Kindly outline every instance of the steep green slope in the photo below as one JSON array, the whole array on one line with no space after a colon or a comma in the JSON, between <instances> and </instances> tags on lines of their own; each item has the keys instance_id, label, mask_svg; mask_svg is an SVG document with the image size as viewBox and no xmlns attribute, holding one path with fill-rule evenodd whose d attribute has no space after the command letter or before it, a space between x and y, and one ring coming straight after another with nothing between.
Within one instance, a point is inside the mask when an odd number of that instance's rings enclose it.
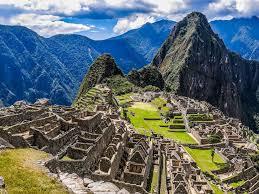
<instances>
[{"instance_id":1,"label":"steep green slope","mask_svg":"<svg viewBox=\"0 0 259 194\"><path fill-rule=\"evenodd\" d=\"M77 99L81 97L79 96L86 94L88 90L89 90L93 87L98 84L104 83L107 79L112 77L113 76L118 75L123 76L123 75L122 71L118 68L114 60L111 55L105 54L96 59L91 66L88 71L80 87L77 97Z\"/></svg>"},{"instance_id":2,"label":"steep green slope","mask_svg":"<svg viewBox=\"0 0 259 194\"><path fill-rule=\"evenodd\" d=\"M150 86L155 86L161 89L163 89L164 85L164 81L162 76L158 69L159 68L157 68L153 66L147 66L139 70L133 70L128 74L128 78L130 82L131 82L137 86L142 87Z\"/></svg>"}]
</instances>

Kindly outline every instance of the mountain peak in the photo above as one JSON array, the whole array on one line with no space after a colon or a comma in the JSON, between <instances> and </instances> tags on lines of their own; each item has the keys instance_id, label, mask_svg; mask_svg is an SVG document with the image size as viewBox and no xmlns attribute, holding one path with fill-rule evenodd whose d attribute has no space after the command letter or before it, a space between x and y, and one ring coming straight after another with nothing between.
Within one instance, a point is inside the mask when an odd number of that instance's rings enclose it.
<instances>
[{"instance_id":1,"label":"mountain peak","mask_svg":"<svg viewBox=\"0 0 259 194\"><path fill-rule=\"evenodd\" d=\"M92 64L83 81L80 87L79 92L77 98L84 94L90 89L95 86L95 85L100 84L108 78L116 75L120 75L123 76L123 74L121 70L118 67L113 58L110 54L104 54L100 56L92 63Z\"/></svg>"},{"instance_id":2,"label":"mountain peak","mask_svg":"<svg viewBox=\"0 0 259 194\"><path fill-rule=\"evenodd\" d=\"M203 44L207 44L211 41L217 43L217 45L223 49L225 49L224 43L222 41L213 31L210 26L206 17L206 16L201 13L197 12L192 12L186 16L183 20L177 23L170 35L160 49L158 53L153 60L152 64L156 66L161 66L162 74L167 74L168 72L166 66L164 69L163 61L166 60L166 56L170 53L170 55L175 57L175 59L180 61L186 58L188 54L188 50L192 47L195 47ZM175 48L181 48L180 50Z\"/></svg>"},{"instance_id":3,"label":"mountain peak","mask_svg":"<svg viewBox=\"0 0 259 194\"><path fill-rule=\"evenodd\" d=\"M152 64L159 68L165 81L165 87L180 95L186 96L197 99L206 101L218 107L227 114L234 117L240 118L253 128L255 123L251 112L248 114L252 107L257 107L256 100L251 101L250 99L256 99L255 96L259 76L257 70L259 67L259 63L245 60L239 56L227 50L222 40L212 30L206 18L203 14L194 11L177 24L168 38L162 46L153 60ZM248 93L250 94L249 99L245 99Z\"/></svg>"}]
</instances>

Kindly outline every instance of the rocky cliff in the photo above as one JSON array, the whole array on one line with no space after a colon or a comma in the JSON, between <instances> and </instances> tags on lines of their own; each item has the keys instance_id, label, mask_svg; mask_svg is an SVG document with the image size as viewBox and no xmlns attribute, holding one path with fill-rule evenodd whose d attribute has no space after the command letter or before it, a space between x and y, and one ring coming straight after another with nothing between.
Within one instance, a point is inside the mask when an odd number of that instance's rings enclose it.
<instances>
[{"instance_id":1,"label":"rocky cliff","mask_svg":"<svg viewBox=\"0 0 259 194\"><path fill-rule=\"evenodd\" d=\"M229 51L226 47L221 39L212 30L205 16L200 13L195 12L190 14L177 24L168 38L162 46L153 60L152 65L158 67L164 78L166 87L170 89L178 94L201 100L204 100L218 107L230 116L240 118L251 127L255 129L256 127L255 115L259 112L256 94L258 89L259 77L259 63L254 61L249 61L242 58L238 55Z\"/></svg>"}]
</instances>

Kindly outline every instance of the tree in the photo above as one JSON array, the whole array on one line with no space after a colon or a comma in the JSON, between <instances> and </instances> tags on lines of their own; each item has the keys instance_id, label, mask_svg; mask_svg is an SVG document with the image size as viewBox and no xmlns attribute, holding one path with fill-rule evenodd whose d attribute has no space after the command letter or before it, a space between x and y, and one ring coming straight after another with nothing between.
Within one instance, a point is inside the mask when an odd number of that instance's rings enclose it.
<instances>
[{"instance_id":1,"label":"tree","mask_svg":"<svg viewBox=\"0 0 259 194\"><path fill-rule=\"evenodd\" d=\"M211 152L212 161L214 162L215 151L214 147Z\"/></svg>"}]
</instances>

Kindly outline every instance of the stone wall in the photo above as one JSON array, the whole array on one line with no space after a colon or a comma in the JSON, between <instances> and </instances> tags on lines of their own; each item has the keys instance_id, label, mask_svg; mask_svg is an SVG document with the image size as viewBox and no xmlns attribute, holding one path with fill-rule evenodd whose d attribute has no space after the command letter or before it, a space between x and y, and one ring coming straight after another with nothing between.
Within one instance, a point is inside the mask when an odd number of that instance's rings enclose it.
<instances>
[{"instance_id":1,"label":"stone wall","mask_svg":"<svg viewBox=\"0 0 259 194\"><path fill-rule=\"evenodd\" d=\"M53 154L57 154L61 149L62 148L72 142L76 139L79 133L79 129L77 128L72 128L72 129L65 133L55 138L49 140L48 148L48 152Z\"/></svg>"},{"instance_id":2,"label":"stone wall","mask_svg":"<svg viewBox=\"0 0 259 194\"><path fill-rule=\"evenodd\" d=\"M41 110L35 110L25 111L22 113L0 117L0 126L11 126L24 121L27 120L29 121L34 119L38 117L46 111L43 109L39 109Z\"/></svg>"},{"instance_id":3,"label":"stone wall","mask_svg":"<svg viewBox=\"0 0 259 194\"><path fill-rule=\"evenodd\" d=\"M250 179L255 176L257 175L257 171L256 170L253 166L251 167L247 169L246 169L238 174L237 175L225 180L223 180L223 183L231 184L231 183L240 181L241 180L246 180Z\"/></svg>"}]
</instances>

